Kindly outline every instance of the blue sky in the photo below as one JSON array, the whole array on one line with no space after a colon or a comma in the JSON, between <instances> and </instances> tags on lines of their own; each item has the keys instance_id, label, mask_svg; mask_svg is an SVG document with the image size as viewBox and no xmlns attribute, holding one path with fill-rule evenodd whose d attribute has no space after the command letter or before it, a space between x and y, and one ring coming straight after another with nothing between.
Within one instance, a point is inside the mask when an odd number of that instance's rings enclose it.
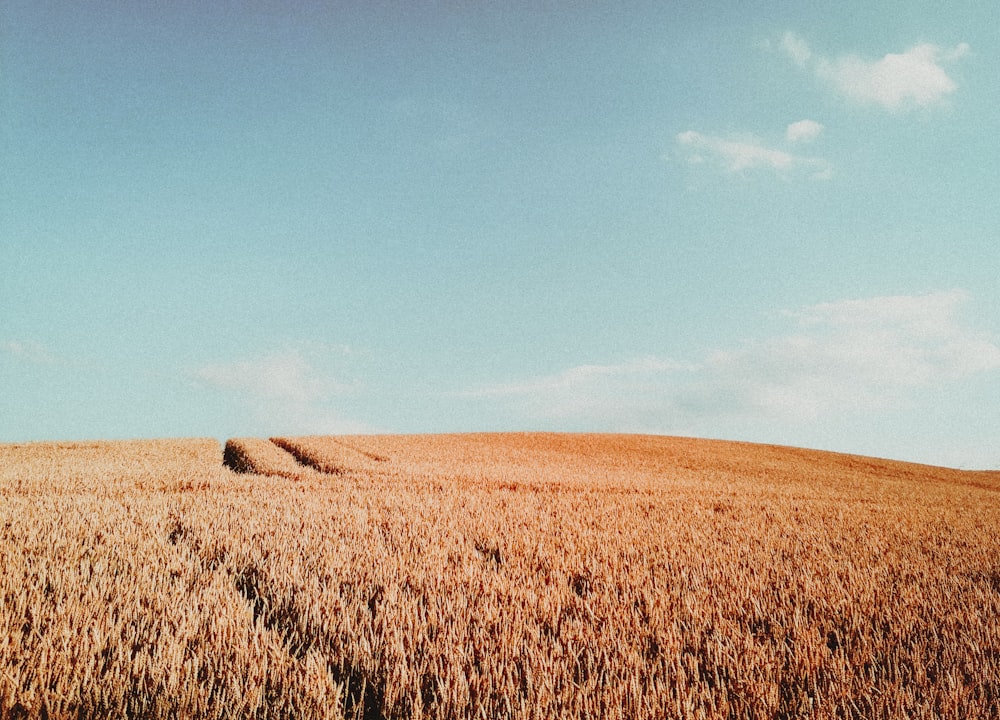
<instances>
[{"instance_id":1,"label":"blue sky","mask_svg":"<svg viewBox=\"0 0 1000 720\"><path fill-rule=\"evenodd\" d=\"M965 467L1000 468L1000 192L996 132L1000 124L1000 5L980 2L808 3L128 3L7 0L0 13L0 441L110 437L545 429L655 432L792 444Z\"/></svg>"}]
</instances>

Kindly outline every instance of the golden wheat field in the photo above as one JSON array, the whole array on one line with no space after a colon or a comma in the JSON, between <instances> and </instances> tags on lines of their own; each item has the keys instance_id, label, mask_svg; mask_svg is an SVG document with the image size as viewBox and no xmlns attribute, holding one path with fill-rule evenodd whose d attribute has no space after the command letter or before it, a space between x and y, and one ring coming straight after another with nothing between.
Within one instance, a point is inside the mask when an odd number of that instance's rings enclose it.
<instances>
[{"instance_id":1,"label":"golden wheat field","mask_svg":"<svg viewBox=\"0 0 1000 720\"><path fill-rule=\"evenodd\" d=\"M521 434L259 438L192 440L0 445L0 718L99 718L993 718L1000 717L1000 473L962 471L775 446L654 436Z\"/></svg>"}]
</instances>

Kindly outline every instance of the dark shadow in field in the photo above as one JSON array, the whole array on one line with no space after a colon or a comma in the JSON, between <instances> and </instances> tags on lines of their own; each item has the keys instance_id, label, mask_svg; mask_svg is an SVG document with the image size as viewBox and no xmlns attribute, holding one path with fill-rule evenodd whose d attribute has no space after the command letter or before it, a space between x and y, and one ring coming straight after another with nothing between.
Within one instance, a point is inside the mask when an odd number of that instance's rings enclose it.
<instances>
[{"instance_id":1,"label":"dark shadow in field","mask_svg":"<svg viewBox=\"0 0 1000 720\"><path fill-rule=\"evenodd\" d=\"M313 627L291 601L277 601L267 587L266 579L256 566L250 565L239 572L234 578L236 588L251 608L255 622L260 621L264 627L277 633L289 654L297 660L303 660L309 651L315 647L329 657L330 640L319 628ZM339 664L327 659L327 669L333 681L345 687L345 717L360 717L366 720L387 720L384 711L386 686L384 678L370 678L348 660L342 658Z\"/></svg>"},{"instance_id":2,"label":"dark shadow in field","mask_svg":"<svg viewBox=\"0 0 1000 720\"><path fill-rule=\"evenodd\" d=\"M281 446L268 440L256 438L235 438L227 441L223 453L223 465L236 473L273 476L296 480L301 479L303 471L313 466L309 464L301 462L299 458Z\"/></svg>"},{"instance_id":3,"label":"dark shadow in field","mask_svg":"<svg viewBox=\"0 0 1000 720\"><path fill-rule=\"evenodd\" d=\"M211 572L222 571L229 576L236 590L250 608L254 624L260 623L262 627L277 634L289 656L300 662L314 649L323 656L330 679L344 688L344 718L360 718L364 720L388 720L384 711L386 686L385 679L356 666L339 648L350 644L350 638L341 638L340 642L310 620L295 604L294 597L283 596L269 585L266 572L257 564L251 563L235 570L221 559L217 550L209 551L196 532L185 523L181 515L172 516L166 528L168 542L185 550L200 558L204 568Z\"/></svg>"}]
</instances>

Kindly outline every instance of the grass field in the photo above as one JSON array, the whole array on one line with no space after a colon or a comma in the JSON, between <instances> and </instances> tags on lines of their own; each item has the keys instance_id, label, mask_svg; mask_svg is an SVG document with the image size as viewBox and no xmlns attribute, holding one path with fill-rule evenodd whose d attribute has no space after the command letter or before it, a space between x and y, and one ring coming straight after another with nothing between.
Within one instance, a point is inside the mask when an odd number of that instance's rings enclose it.
<instances>
[{"instance_id":1,"label":"grass field","mask_svg":"<svg viewBox=\"0 0 1000 720\"><path fill-rule=\"evenodd\" d=\"M665 436L526 434L408 435L232 439L223 450L214 439L0 445L0 717L412 718L1000 718L1000 473L963 471L789 448Z\"/></svg>"}]
</instances>

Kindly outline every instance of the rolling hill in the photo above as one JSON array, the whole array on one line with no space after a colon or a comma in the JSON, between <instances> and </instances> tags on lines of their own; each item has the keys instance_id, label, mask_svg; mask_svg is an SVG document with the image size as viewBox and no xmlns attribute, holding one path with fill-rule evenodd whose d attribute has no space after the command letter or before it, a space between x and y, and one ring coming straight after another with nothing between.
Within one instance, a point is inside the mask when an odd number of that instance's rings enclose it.
<instances>
[{"instance_id":1,"label":"rolling hill","mask_svg":"<svg viewBox=\"0 0 1000 720\"><path fill-rule=\"evenodd\" d=\"M0 717L608 718L746 718L999 717L1000 701L1000 472L973 472L788 447L662 436L531 433L237 438L221 446L210 439L0 445Z\"/></svg>"}]
</instances>

